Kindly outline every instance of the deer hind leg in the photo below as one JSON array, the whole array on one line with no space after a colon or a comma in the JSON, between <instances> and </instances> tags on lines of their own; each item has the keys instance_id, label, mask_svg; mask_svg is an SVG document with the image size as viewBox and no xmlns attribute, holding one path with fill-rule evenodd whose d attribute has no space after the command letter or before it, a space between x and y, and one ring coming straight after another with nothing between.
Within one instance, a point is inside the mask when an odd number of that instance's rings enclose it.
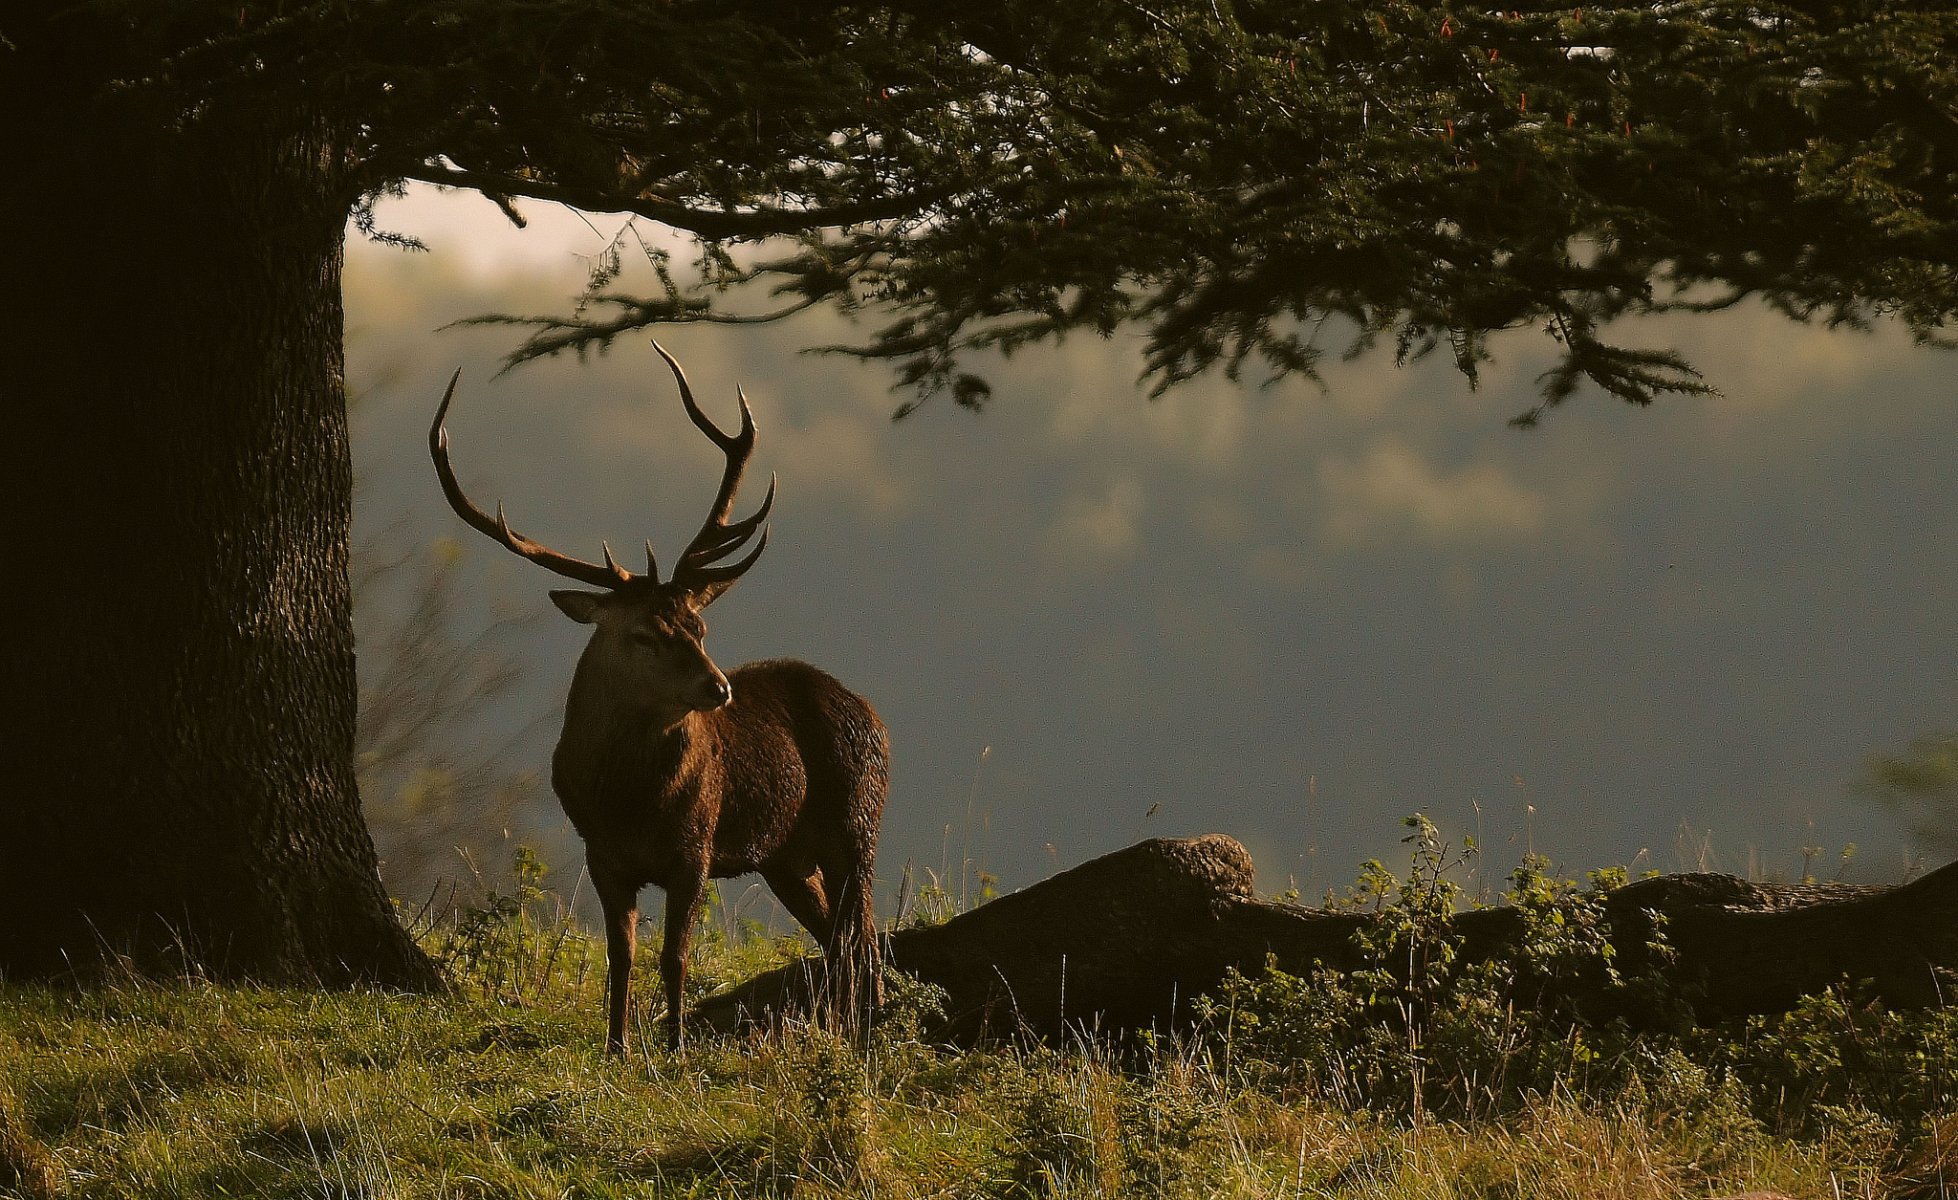
<instances>
[{"instance_id":1,"label":"deer hind leg","mask_svg":"<svg viewBox=\"0 0 1958 1200\"><path fill-rule=\"evenodd\" d=\"M828 980L827 1002L832 1012L848 1027L859 1026L883 1001L879 947L872 902L873 868L867 856L825 871L825 879L831 884L832 930L824 946Z\"/></svg>"},{"instance_id":2,"label":"deer hind leg","mask_svg":"<svg viewBox=\"0 0 1958 1200\"><path fill-rule=\"evenodd\" d=\"M594 875L594 885L602 906L607 939L608 973L608 1020L606 1046L609 1053L620 1054L626 1049L631 976L636 949L638 912L637 889L608 879L602 880Z\"/></svg>"},{"instance_id":3,"label":"deer hind leg","mask_svg":"<svg viewBox=\"0 0 1958 1200\"><path fill-rule=\"evenodd\" d=\"M811 995L817 998L818 1008L825 985L816 982L828 974L833 928L833 914L824 876L820 869L812 867L805 872L778 866L762 870L764 879L783 906L810 934L824 954L822 972L818 976L806 962L802 969L803 982L812 984Z\"/></svg>"},{"instance_id":4,"label":"deer hind leg","mask_svg":"<svg viewBox=\"0 0 1958 1200\"><path fill-rule=\"evenodd\" d=\"M666 1022L668 1048L676 1051L681 1045L682 1002L691 938L700 913L707 877L705 863L699 869L674 880L667 888L665 926L660 965L667 1005Z\"/></svg>"},{"instance_id":5,"label":"deer hind leg","mask_svg":"<svg viewBox=\"0 0 1958 1200\"><path fill-rule=\"evenodd\" d=\"M832 935L832 913L823 875L820 869L812 869L805 874L798 874L793 870L778 867L761 871L766 883L789 914L809 932L819 947L827 949Z\"/></svg>"}]
</instances>

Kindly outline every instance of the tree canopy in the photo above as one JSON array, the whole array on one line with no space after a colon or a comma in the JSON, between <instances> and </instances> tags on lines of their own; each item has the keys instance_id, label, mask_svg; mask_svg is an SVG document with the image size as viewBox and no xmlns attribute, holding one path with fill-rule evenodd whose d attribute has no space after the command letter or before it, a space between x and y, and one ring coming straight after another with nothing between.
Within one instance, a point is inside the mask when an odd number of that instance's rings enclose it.
<instances>
[{"instance_id":1,"label":"tree canopy","mask_svg":"<svg viewBox=\"0 0 1958 1200\"><path fill-rule=\"evenodd\" d=\"M898 360L901 380L978 405L986 386L956 368L958 352L1140 322L1149 332L1144 373L1159 390L1214 366L1309 374L1323 353L1389 342L1400 360L1444 351L1473 383L1491 331L1539 325L1562 346L1526 424L1588 382L1633 403L1708 386L1674 353L1613 346L1603 327L1628 314L1711 310L1757 296L1796 319L1858 324L1894 314L1923 341L1944 340L1958 293L1958 14L1903 4L1616 3L1492 9L1445 3L1109 4L1024 9L909 31L935 37L931 85L876 92L875 113L931 114L931 126L869 131L872 142L914 136L938 153L957 146L956 175L927 163L920 179L959 179L961 190L908 219L858 226L742 267L710 259L714 284L764 280L782 296L897 312L853 353ZM672 290L653 299L601 294L603 316L539 317L518 358L593 345L647 323L716 314Z\"/></svg>"},{"instance_id":2,"label":"tree canopy","mask_svg":"<svg viewBox=\"0 0 1958 1200\"><path fill-rule=\"evenodd\" d=\"M517 213L522 198L635 214L701 238L700 274L663 269L655 296L599 292L575 314L515 319L534 327L517 359L602 345L624 331L673 320L751 320L821 303L877 313L879 324L852 352L896 361L900 381L977 406L988 392L959 352L1138 322L1149 332L1144 372L1159 389L1216 365L1309 373L1323 353L1387 342L1399 358L1446 352L1472 381L1492 330L1539 325L1562 345L1560 363L1540 380L1543 405L1555 405L1587 381L1634 403L1707 388L1676 354L1614 346L1602 330L1626 314L1708 310L1756 295L1797 319L1856 324L1895 315L1927 342L1945 338L1958 290L1958 15L1943 5L1874 0L1533 3L1510 8L1389 0L937 5L642 4L603 0L370 0L252 7L91 5L32 26L38 36L112 9L124 24L118 52L97 55L97 88L135 93L184 114L233 93L282 95L345 125L370 229L372 198L409 180L477 189ZM753 282L769 297L729 302L723 290Z\"/></svg>"}]
</instances>

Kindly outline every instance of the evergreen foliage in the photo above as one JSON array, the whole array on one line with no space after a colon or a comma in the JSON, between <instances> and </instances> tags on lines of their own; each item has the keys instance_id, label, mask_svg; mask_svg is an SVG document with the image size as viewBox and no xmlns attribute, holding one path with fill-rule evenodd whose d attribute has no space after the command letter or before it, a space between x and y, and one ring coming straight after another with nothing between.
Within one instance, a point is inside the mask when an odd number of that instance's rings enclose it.
<instances>
[{"instance_id":1,"label":"evergreen foliage","mask_svg":"<svg viewBox=\"0 0 1958 1200\"><path fill-rule=\"evenodd\" d=\"M1709 387L1677 353L1612 344L1604 327L1627 314L1714 309L1757 295L1796 319L1858 324L1893 314L1925 342L1945 339L1958 297L1958 16L1947 5L1884 0L1527 3L1504 8L1393 0L937 5L636 4L612 0L341 0L273 5L98 3L0 21L14 101L155 105L158 122L191 122L236 103L312 109L338 129L369 229L374 199L412 180L479 189L512 214L526 197L637 215L700 237L699 278L648 250L662 285L654 296L616 294L608 268L572 315L502 318L533 327L515 359L590 349L652 322L759 320L819 304L878 312L879 326L848 352L895 361L900 382L977 407L989 389L959 365L961 353L1140 323L1148 332L1145 372L1158 390L1210 368L1309 374L1326 351L1388 344L1400 360L1445 352L1472 382L1494 330L1539 326L1562 346L1526 424L1588 382L1633 403Z\"/></svg>"}]
</instances>

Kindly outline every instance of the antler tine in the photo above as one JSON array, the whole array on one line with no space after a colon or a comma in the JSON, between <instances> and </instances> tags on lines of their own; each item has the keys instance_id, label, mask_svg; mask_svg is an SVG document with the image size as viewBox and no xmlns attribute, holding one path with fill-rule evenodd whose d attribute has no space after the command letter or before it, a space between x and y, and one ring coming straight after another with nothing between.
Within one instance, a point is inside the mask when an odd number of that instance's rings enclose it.
<instances>
[{"instance_id":1,"label":"antler tine","mask_svg":"<svg viewBox=\"0 0 1958 1200\"><path fill-rule=\"evenodd\" d=\"M702 533L725 522L747 462L753 451L756 435L752 414L742 389L736 388L741 420L740 429L732 436L722 430L701 409L695 398L682 368L675 358L655 340L652 346L666 362L675 378L683 405L692 423L722 450L726 459L722 480Z\"/></svg>"},{"instance_id":2,"label":"antler tine","mask_svg":"<svg viewBox=\"0 0 1958 1200\"><path fill-rule=\"evenodd\" d=\"M743 392L737 386L737 394L741 416L741 428L731 436L722 430L699 408L681 364L656 340L651 345L667 364L675 378L683 405L693 423L727 454L741 453L744 459L752 450L755 434L752 417Z\"/></svg>"},{"instance_id":3,"label":"antler tine","mask_svg":"<svg viewBox=\"0 0 1958 1200\"><path fill-rule=\"evenodd\" d=\"M765 521L776 495L776 481L772 475L769 490L755 514L735 522L727 521L746 465L756 445L756 428L744 390L736 389L741 421L739 430L731 435L719 428L700 408L679 362L655 340L652 344L674 376L684 408L693 424L722 450L726 461L713 505L701 527L677 560L673 580L691 588L714 586L716 593L752 566L766 542ZM712 565L738 551L760 528L763 538L743 560L723 567Z\"/></svg>"},{"instance_id":4,"label":"antler tine","mask_svg":"<svg viewBox=\"0 0 1958 1200\"><path fill-rule=\"evenodd\" d=\"M679 565L690 569L709 566L740 550L743 546L768 517L776 495L777 479L771 474L770 485L762 503L753 514L738 521L705 527L683 555Z\"/></svg>"},{"instance_id":5,"label":"antler tine","mask_svg":"<svg viewBox=\"0 0 1958 1200\"><path fill-rule=\"evenodd\" d=\"M494 518L474 504L462 489L453 471L448 454L449 437L444 424L462 373L459 368L452 377L436 413L429 435L430 450L443 492L451 507L466 523L521 556L557 574L591 586L614 589L632 581L635 577L615 561L607 545L604 549L605 564L601 565L563 555L514 531L509 525L501 503Z\"/></svg>"},{"instance_id":6,"label":"antler tine","mask_svg":"<svg viewBox=\"0 0 1958 1200\"><path fill-rule=\"evenodd\" d=\"M686 585L691 588L728 585L744 574L760 556L768 541L770 531L765 527L751 551L737 562L721 566L689 568L685 577Z\"/></svg>"}]
</instances>

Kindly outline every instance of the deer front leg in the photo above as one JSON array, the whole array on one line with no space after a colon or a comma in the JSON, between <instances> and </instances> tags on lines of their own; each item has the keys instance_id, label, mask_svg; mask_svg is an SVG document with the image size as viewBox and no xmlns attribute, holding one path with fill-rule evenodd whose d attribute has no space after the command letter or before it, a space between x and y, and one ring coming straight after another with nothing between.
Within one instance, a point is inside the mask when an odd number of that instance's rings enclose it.
<instances>
[{"instance_id":1,"label":"deer front leg","mask_svg":"<svg viewBox=\"0 0 1958 1200\"><path fill-rule=\"evenodd\" d=\"M667 888L665 932L660 965L668 1009L666 1016L668 1049L678 1050L682 1040L681 1022L683 995L690 942L699 914L707 878L707 867L703 863L698 870L675 879Z\"/></svg>"},{"instance_id":2,"label":"deer front leg","mask_svg":"<svg viewBox=\"0 0 1958 1200\"><path fill-rule=\"evenodd\" d=\"M621 1054L626 1050L631 973L636 950L638 912L637 889L611 880L601 880L594 875L594 885L602 906L607 938L608 966L608 1028L606 1045L608 1053Z\"/></svg>"}]
</instances>

